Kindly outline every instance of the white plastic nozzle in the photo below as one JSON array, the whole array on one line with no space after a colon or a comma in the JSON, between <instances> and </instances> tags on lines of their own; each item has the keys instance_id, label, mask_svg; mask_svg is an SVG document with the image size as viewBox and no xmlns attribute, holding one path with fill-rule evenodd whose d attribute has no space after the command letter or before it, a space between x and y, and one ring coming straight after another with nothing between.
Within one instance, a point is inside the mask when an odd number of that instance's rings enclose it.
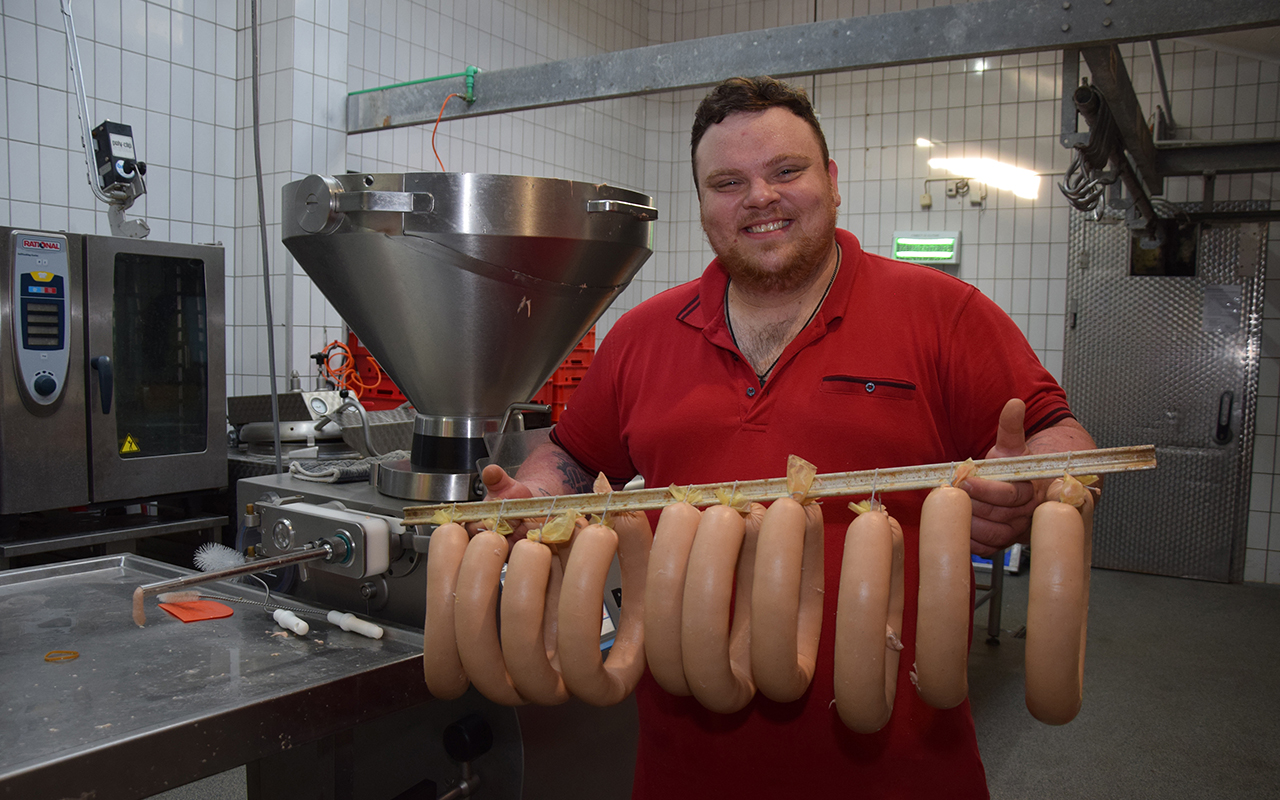
<instances>
[{"instance_id":1,"label":"white plastic nozzle","mask_svg":"<svg viewBox=\"0 0 1280 800\"><path fill-rule=\"evenodd\" d=\"M334 610L328 612L327 618L329 622L340 627L344 630L357 633L372 639L381 639L384 630L379 626L370 622L360 619L353 614Z\"/></svg>"},{"instance_id":2,"label":"white plastic nozzle","mask_svg":"<svg viewBox=\"0 0 1280 800\"><path fill-rule=\"evenodd\" d=\"M275 609L272 615L277 624L299 636L307 634L309 630L309 624L298 617L292 612L285 609Z\"/></svg>"}]
</instances>

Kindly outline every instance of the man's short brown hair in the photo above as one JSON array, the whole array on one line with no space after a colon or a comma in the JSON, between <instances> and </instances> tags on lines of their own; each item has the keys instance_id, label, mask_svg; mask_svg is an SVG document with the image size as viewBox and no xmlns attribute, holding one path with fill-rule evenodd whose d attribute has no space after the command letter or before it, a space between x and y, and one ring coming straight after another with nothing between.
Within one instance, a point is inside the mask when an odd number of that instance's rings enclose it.
<instances>
[{"instance_id":1,"label":"man's short brown hair","mask_svg":"<svg viewBox=\"0 0 1280 800\"><path fill-rule=\"evenodd\" d=\"M739 112L759 112L777 106L786 108L806 122L813 130L819 142L824 168L830 158L827 142L807 94L804 90L767 76L730 78L713 88L697 109L691 135L690 153L696 188L696 153L699 143L710 126L721 122L731 114Z\"/></svg>"}]
</instances>

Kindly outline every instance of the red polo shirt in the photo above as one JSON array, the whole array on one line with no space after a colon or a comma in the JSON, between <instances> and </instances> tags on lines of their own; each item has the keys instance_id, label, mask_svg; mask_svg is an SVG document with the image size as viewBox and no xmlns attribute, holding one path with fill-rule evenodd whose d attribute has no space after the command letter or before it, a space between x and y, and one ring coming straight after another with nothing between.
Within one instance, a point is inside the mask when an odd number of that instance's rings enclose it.
<instances>
[{"instance_id":1,"label":"red polo shirt","mask_svg":"<svg viewBox=\"0 0 1280 800\"><path fill-rule=\"evenodd\" d=\"M622 316L604 339L587 374L553 432L554 440L592 472L602 471L616 482L641 474L649 487L778 477L784 474L788 454L798 454L826 473L982 458L994 443L1000 409L1011 396L1025 399L1029 434L1070 416L1065 395L1008 316L972 286L932 268L908 264L865 253L852 233L836 231L843 257L830 293L808 326L789 344L763 387L732 341L723 310L727 276L714 260L700 279L664 292ZM845 530L852 517L845 497L823 501L826 534L824 626L814 681L801 701L781 705L758 696L741 712L727 716L706 711L692 698L673 698L646 675L637 692L641 718L635 794L636 798L817 796L986 798L985 779L967 702L949 711L936 711L920 701L906 674L914 661L919 515L925 492L890 494L884 501L906 536L904 641L893 717L884 730L868 736L846 730L833 707L834 625Z\"/></svg>"}]
</instances>

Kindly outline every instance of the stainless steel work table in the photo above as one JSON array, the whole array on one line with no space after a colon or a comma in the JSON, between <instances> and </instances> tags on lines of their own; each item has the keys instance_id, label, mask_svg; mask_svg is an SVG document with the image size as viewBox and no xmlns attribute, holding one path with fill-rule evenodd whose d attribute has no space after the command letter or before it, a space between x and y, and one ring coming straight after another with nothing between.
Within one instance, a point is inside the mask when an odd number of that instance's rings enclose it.
<instances>
[{"instance_id":1,"label":"stainless steel work table","mask_svg":"<svg viewBox=\"0 0 1280 800\"><path fill-rule=\"evenodd\" d=\"M260 759L428 700L421 674L421 631L387 625L380 641L343 631L320 618L306 618L313 629L306 637L285 634L261 607L229 603L235 613L229 618L184 624L156 607L155 598L147 598L147 626L140 628L131 621L131 596L135 586L191 572L128 554L0 573L0 798L138 798ZM248 585L217 583L202 587L207 593L262 598ZM73 660L46 662L46 654L61 650L80 654Z\"/></svg>"}]
</instances>

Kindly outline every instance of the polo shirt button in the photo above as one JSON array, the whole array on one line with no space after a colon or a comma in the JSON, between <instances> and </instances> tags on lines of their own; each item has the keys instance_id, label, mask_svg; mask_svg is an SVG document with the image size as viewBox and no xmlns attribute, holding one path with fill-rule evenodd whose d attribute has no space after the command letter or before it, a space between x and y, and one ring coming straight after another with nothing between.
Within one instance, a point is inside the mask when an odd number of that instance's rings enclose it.
<instances>
[{"instance_id":1,"label":"polo shirt button","mask_svg":"<svg viewBox=\"0 0 1280 800\"><path fill-rule=\"evenodd\" d=\"M871 382L867 382L865 386L866 392L870 393L874 392L875 388L875 384Z\"/></svg>"},{"instance_id":2,"label":"polo shirt button","mask_svg":"<svg viewBox=\"0 0 1280 800\"><path fill-rule=\"evenodd\" d=\"M748 397L754 397L756 393L756 389L753 387L748 387L747 391L746 393Z\"/></svg>"}]
</instances>

